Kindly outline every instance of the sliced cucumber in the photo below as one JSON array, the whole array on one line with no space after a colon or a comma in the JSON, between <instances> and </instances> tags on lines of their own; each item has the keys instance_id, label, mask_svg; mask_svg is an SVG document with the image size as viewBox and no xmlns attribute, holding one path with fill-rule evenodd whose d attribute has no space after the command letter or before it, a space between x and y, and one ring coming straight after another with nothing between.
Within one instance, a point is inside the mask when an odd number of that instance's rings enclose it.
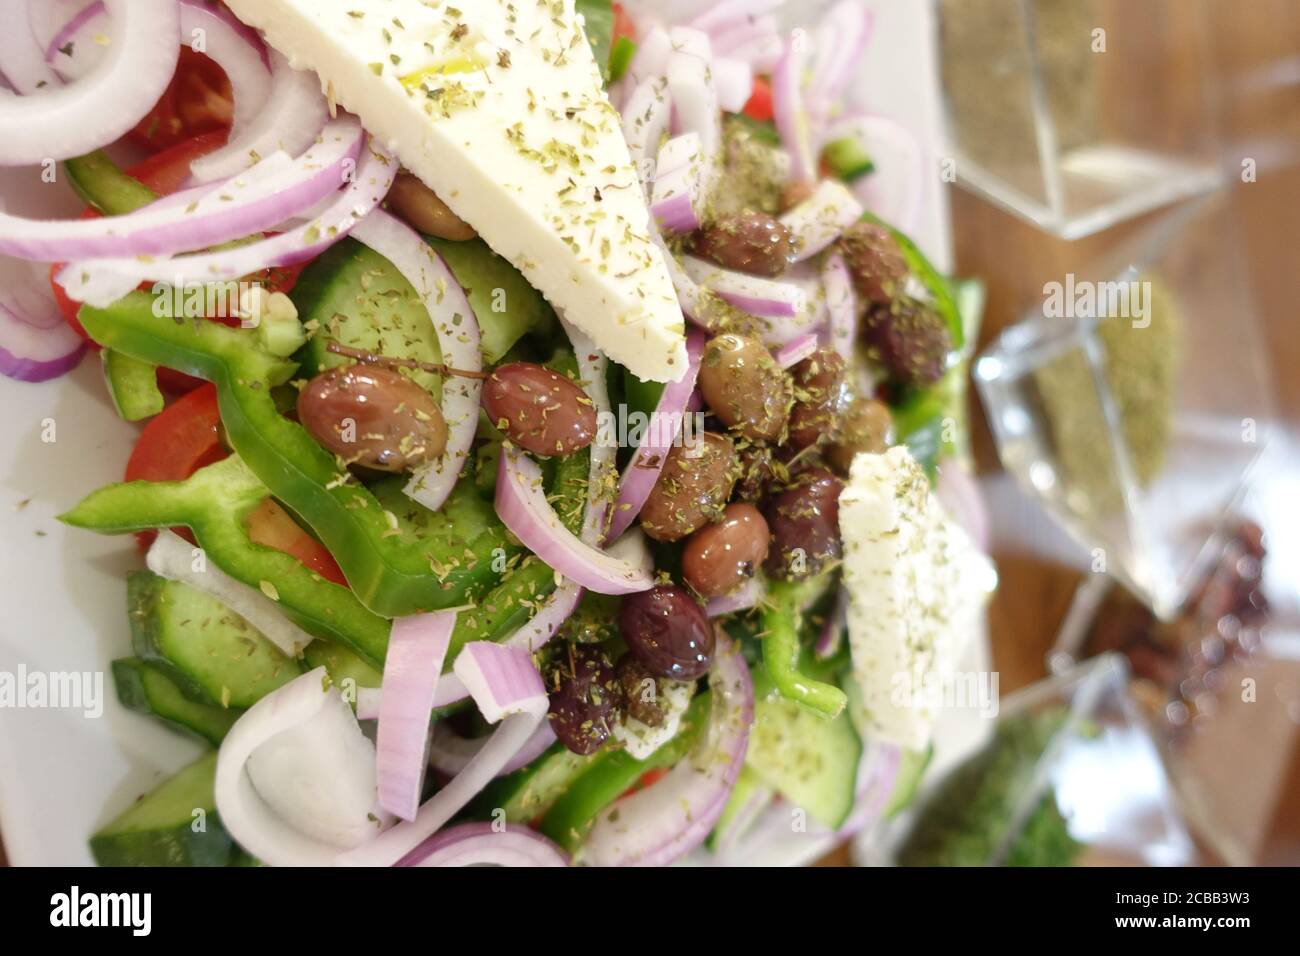
<instances>
[{"instance_id":1,"label":"sliced cucumber","mask_svg":"<svg viewBox=\"0 0 1300 956\"><path fill-rule=\"evenodd\" d=\"M758 815L772 800L775 792L753 770L743 766L727 803L714 829L708 838L707 846L710 851L716 852L738 839L755 821Z\"/></svg>"},{"instance_id":2,"label":"sliced cucumber","mask_svg":"<svg viewBox=\"0 0 1300 956\"><path fill-rule=\"evenodd\" d=\"M153 715L181 730L199 737L214 745L219 745L242 711L194 701L188 698L168 673L158 666L134 657L112 661L112 672L118 697L123 705L136 712Z\"/></svg>"},{"instance_id":3,"label":"sliced cucumber","mask_svg":"<svg viewBox=\"0 0 1300 956\"><path fill-rule=\"evenodd\" d=\"M90 845L93 856L101 866L226 866L232 861L233 843L222 826L215 806L214 785L217 755L214 750L164 782L135 803L125 812L92 837Z\"/></svg>"},{"instance_id":4,"label":"sliced cucumber","mask_svg":"<svg viewBox=\"0 0 1300 956\"><path fill-rule=\"evenodd\" d=\"M778 696L769 696L757 701L745 765L761 780L771 786L787 800L806 811L812 819L830 828L838 828L851 812L855 799L857 771L862 752L862 746L846 712L829 721L794 702Z\"/></svg>"},{"instance_id":5,"label":"sliced cucumber","mask_svg":"<svg viewBox=\"0 0 1300 956\"><path fill-rule=\"evenodd\" d=\"M332 682L345 687L345 681L351 680L356 688L378 688L382 683L382 673L350 649L340 644L317 638L303 650L304 663L309 670L324 666Z\"/></svg>"},{"instance_id":6,"label":"sliced cucumber","mask_svg":"<svg viewBox=\"0 0 1300 956\"><path fill-rule=\"evenodd\" d=\"M476 815L489 818L498 810L504 811L508 823L527 823L547 813L557 800L595 757L577 755L557 742L539 758L520 770L496 780L486 788L475 801L474 810Z\"/></svg>"},{"instance_id":7,"label":"sliced cucumber","mask_svg":"<svg viewBox=\"0 0 1300 956\"><path fill-rule=\"evenodd\" d=\"M891 818L911 804L917 795L921 781L933 755L933 743L921 750L907 749L902 751L894 785L883 813L885 818Z\"/></svg>"},{"instance_id":8,"label":"sliced cucumber","mask_svg":"<svg viewBox=\"0 0 1300 956\"><path fill-rule=\"evenodd\" d=\"M190 698L226 707L245 708L302 673L300 662L285 655L244 619L212 597L186 585L146 572L133 572L128 575L128 594L134 650L139 658L161 665Z\"/></svg>"},{"instance_id":9,"label":"sliced cucumber","mask_svg":"<svg viewBox=\"0 0 1300 956\"><path fill-rule=\"evenodd\" d=\"M480 347L486 362L494 365L526 334L544 332L555 323L555 313L546 301L508 261L497 255L480 238L462 242L426 237L427 241L441 256L465 291L482 331Z\"/></svg>"},{"instance_id":10,"label":"sliced cucumber","mask_svg":"<svg viewBox=\"0 0 1300 956\"><path fill-rule=\"evenodd\" d=\"M300 354L303 376L312 376L327 368L348 363L352 360L327 350L332 340L352 348L435 364L443 361L437 335L424 304L410 284L387 259L354 240L346 239L332 247L304 271L291 294L300 319L311 338ZM405 369L401 371L437 397L441 394L441 377L434 373Z\"/></svg>"}]
</instances>

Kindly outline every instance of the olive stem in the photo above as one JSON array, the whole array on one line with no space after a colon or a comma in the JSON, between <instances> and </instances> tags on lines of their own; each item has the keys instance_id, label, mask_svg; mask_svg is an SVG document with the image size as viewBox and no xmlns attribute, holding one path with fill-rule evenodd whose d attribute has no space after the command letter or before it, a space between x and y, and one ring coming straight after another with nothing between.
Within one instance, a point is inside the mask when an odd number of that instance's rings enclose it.
<instances>
[{"instance_id":1,"label":"olive stem","mask_svg":"<svg viewBox=\"0 0 1300 956\"><path fill-rule=\"evenodd\" d=\"M392 357L346 346L332 340L327 347L327 351L356 360L364 364L371 364L389 367L411 368L438 374L451 375L481 380L488 380L490 373L479 371L462 370L443 364L425 362L417 360Z\"/></svg>"}]
</instances>

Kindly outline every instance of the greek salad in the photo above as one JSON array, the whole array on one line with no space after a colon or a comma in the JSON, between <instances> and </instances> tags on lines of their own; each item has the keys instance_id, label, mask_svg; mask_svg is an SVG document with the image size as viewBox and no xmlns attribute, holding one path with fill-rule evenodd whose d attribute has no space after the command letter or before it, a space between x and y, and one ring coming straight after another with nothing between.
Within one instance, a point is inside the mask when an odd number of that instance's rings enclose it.
<instances>
[{"instance_id":1,"label":"greek salad","mask_svg":"<svg viewBox=\"0 0 1300 956\"><path fill-rule=\"evenodd\" d=\"M872 38L872 16L855 0L832 4L818 22L787 31L780 0L673 3L680 17L602 0L6 0L0 55L0 165L56 168L86 204L79 219L33 219L0 208L0 254L39 265L41 282L0 289L0 373L32 383L58 377L95 352L115 411L141 426L122 480L71 503L60 520L91 533L135 536L142 560L124 584L132 647L111 668L120 704L206 743L206 753L87 837L101 865L666 865L698 849L724 862L762 812L784 806L811 831L845 837L905 807L926 768L935 716L923 694L899 695L899 680L950 671L992 585L977 497L962 469L963 295L884 214L908 209L921 172L877 157L907 155L905 130L851 106L848 86Z\"/></svg>"}]
</instances>

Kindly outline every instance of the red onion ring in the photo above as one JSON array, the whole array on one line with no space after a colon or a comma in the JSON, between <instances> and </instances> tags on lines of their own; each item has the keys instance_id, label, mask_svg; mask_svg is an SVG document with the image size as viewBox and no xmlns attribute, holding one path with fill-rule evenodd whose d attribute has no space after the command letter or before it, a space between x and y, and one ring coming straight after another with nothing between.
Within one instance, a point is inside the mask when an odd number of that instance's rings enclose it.
<instances>
[{"instance_id":1,"label":"red onion ring","mask_svg":"<svg viewBox=\"0 0 1300 956\"><path fill-rule=\"evenodd\" d=\"M583 542L564 527L546 498L539 467L518 449L507 443L502 450L496 489L496 510L508 529L545 563L583 587L602 594L623 594L646 590L653 586L653 575L627 561L613 557Z\"/></svg>"},{"instance_id":2,"label":"red onion ring","mask_svg":"<svg viewBox=\"0 0 1300 956\"><path fill-rule=\"evenodd\" d=\"M388 866L397 864L434 834L481 790L520 750L546 718L548 700L542 680L529 652L484 641L467 643L455 660L454 671L468 689L486 720L500 725L467 767L420 807L414 820L400 822L371 841L336 858L339 865Z\"/></svg>"},{"instance_id":3,"label":"red onion ring","mask_svg":"<svg viewBox=\"0 0 1300 956\"><path fill-rule=\"evenodd\" d=\"M451 610L400 618L392 624L383 673L383 692L379 706L377 741L378 794L381 807L404 820L412 820L417 812L426 769L434 696L458 612Z\"/></svg>"},{"instance_id":4,"label":"red onion ring","mask_svg":"<svg viewBox=\"0 0 1300 956\"><path fill-rule=\"evenodd\" d=\"M847 622L848 602L848 590L841 585L837 590L834 604L825 621L814 648L815 654L822 659L828 658L834 655L840 647Z\"/></svg>"},{"instance_id":5,"label":"red onion ring","mask_svg":"<svg viewBox=\"0 0 1300 956\"><path fill-rule=\"evenodd\" d=\"M719 106L725 112L740 113L753 94L754 71L749 62L743 59L717 56L713 61L712 74Z\"/></svg>"},{"instance_id":6,"label":"red onion ring","mask_svg":"<svg viewBox=\"0 0 1300 956\"><path fill-rule=\"evenodd\" d=\"M783 369L789 369L811 355L817 350L819 343L819 336L815 333L805 333L795 338L778 350L774 357L778 366Z\"/></svg>"},{"instance_id":7,"label":"red onion ring","mask_svg":"<svg viewBox=\"0 0 1300 956\"><path fill-rule=\"evenodd\" d=\"M901 762L901 748L892 744L866 741L865 745L870 752L869 757L864 755L865 768L860 771L855 807L848 818L835 833L838 838L847 839L877 822L882 814L894 787Z\"/></svg>"},{"instance_id":8,"label":"red onion ring","mask_svg":"<svg viewBox=\"0 0 1300 956\"><path fill-rule=\"evenodd\" d=\"M422 844L397 865L404 867L452 867L482 865L529 867L561 867L569 865L568 858L558 846L545 837L526 827L516 826L498 832L491 823L465 823L440 832Z\"/></svg>"},{"instance_id":9,"label":"red onion ring","mask_svg":"<svg viewBox=\"0 0 1300 956\"><path fill-rule=\"evenodd\" d=\"M449 778L462 771L486 744L489 738L468 739L460 736L443 723L434 724L429 743L429 766ZM527 765L540 756L557 740L549 721L543 721L532 735L496 776L504 776Z\"/></svg>"},{"instance_id":10,"label":"red onion ring","mask_svg":"<svg viewBox=\"0 0 1300 956\"><path fill-rule=\"evenodd\" d=\"M696 328L688 329L686 343L688 359L687 373L679 382L667 384L653 413L650 425L624 471L610 526L609 537L615 539L622 535L639 514L660 475L670 448L680 435L687 402L694 392L705 341L705 335Z\"/></svg>"},{"instance_id":11,"label":"red onion ring","mask_svg":"<svg viewBox=\"0 0 1300 956\"><path fill-rule=\"evenodd\" d=\"M861 62L870 39L874 24L874 12L856 0L843 0L826 13L817 29L816 44L817 48L808 89L808 102L821 113L828 106L839 102L856 69Z\"/></svg>"},{"instance_id":12,"label":"red onion ring","mask_svg":"<svg viewBox=\"0 0 1300 956\"><path fill-rule=\"evenodd\" d=\"M761 602L766 593L766 586L758 577L751 577L735 590L727 594L709 600L705 608L707 616L711 618L723 616L755 607Z\"/></svg>"},{"instance_id":13,"label":"red onion ring","mask_svg":"<svg viewBox=\"0 0 1300 956\"><path fill-rule=\"evenodd\" d=\"M15 380L36 383L56 378L75 368L86 351L86 342L62 322L52 327L39 327L29 314L12 309L8 303L0 301L0 374Z\"/></svg>"},{"instance_id":14,"label":"red onion ring","mask_svg":"<svg viewBox=\"0 0 1300 956\"><path fill-rule=\"evenodd\" d=\"M284 154L274 154L234 180L165 198L127 215L75 220L36 220L0 213L0 252L35 261L73 261L103 257L162 255L219 244L267 230L314 206L339 189L352 172L365 135L355 117L341 117L323 130L322 141L298 158L286 162Z\"/></svg>"},{"instance_id":15,"label":"red onion ring","mask_svg":"<svg viewBox=\"0 0 1300 956\"><path fill-rule=\"evenodd\" d=\"M699 258L687 255L680 260L684 272L692 281L708 289L734 306L754 316L768 318L792 318L808 310L808 300L805 290L798 285L790 282L770 279L727 270Z\"/></svg>"},{"instance_id":16,"label":"red onion ring","mask_svg":"<svg viewBox=\"0 0 1300 956\"><path fill-rule=\"evenodd\" d=\"M625 118L640 115L640 111L633 107L632 93L644 85L646 81L661 78L665 75L668 58L674 47L668 33L661 27L655 26L646 32L641 38L635 53L622 82L629 93L621 111ZM657 138L650 141L657 144Z\"/></svg>"},{"instance_id":17,"label":"red onion ring","mask_svg":"<svg viewBox=\"0 0 1300 956\"><path fill-rule=\"evenodd\" d=\"M0 70L17 94L26 95L36 93L43 89L57 89L60 85L59 78L49 67L40 47L35 39L30 16L31 10L30 0L0 0L0 23L4 23L0 35Z\"/></svg>"},{"instance_id":18,"label":"red onion ring","mask_svg":"<svg viewBox=\"0 0 1300 956\"><path fill-rule=\"evenodd\" d=\"M724 32L739 25L753 22L757 18L774 10L783 4L785 0L723 0L689 21L689 26L712 35Z\"/></svg>"},{"instance_id":19,"label":"red onion ring","mask_svg":"<svg viewBox=\"0 0 1300 956\"><path fill-rule=\"evenodd\" d=\"M857 305L851 275L844 259L840 254L836 253L828 257L822 271L822 280L829 316L829 344L845 361L847 367L853 367L855 360L854 352L858 329Z\"/></svg>"},{"instance_id":20,"label":"red onion ring","mask_svg":"<svg viewBox=\"0 0 1300 956\"><path fill-rule=\"evenodd\" d=\"M482 367L479 322L460 284L441 257L410 227L382 210L375 210L354 228L351 235L384 257L406 278L423 301L438 338L443 362L460 369L478 372ZM431 510L439 510L454 487L471 452L478 419L482 382L471 377L449 375L444 378L441 408L449 430L444 454L436 461L417 469L404 489L405 494Z\"/></svg>"},{"instance_id":21,"label":"red onion ring","mask_svg":"<svg viewBox=\"0 0 1300 956\"><path fill-rule=\"evenodd\" d=\"M657 169L651 192L651 211L662 231L677 233L690 233L701 226L699 211L703 204L703 184L705 168L708 162L698 133L688 132L668 140L660 150L657 160Z\"/></svg>"},{"instance_id":22,"label":"red onion ring","mask_svg":"<svg viewBox=\"0 0 1300 956\"><path fill-rule=\"evenodd\" d=\"M105 0L111 23L112 41L105 56L82 82L24 97L0 97L0 165L28 165L85 154L117 140L139 122L157 103L175 72L179 53L180 9L174 0ZM47 262L61 257L45 256Z\"/></svg>"},{"instance_id":23,"label":"red onion ring","mask_svg":"<svg viewBox=\"0 0 1300 956\"><path fill-rule=\"evenodd\" d=\"M91 260L71 264L59 272L58 280L72 299L105 308L144 282L162 282L177 286L234 280L272 266L286 266L308 261L347 236L363 220L381 204L397 174L398 165L374 142L363 153L351 183L313 218L292 229L267 238L217 252L190 254L141 262L136 259Z\"/></svg>"},{"instance_id":24,"label":"red onion ring","mask_svg":"<svg viewBox=\"0 0 1300 956\"><path fill-rule=\"evenodd\" d=\"M709 718L701 744L658 781L647 788L619 800L599 813L591 831L575 857L577 862L599 866L627 865L652 866L669 864L703 842L721 815L744 761L753 715L753 689L749 672L739 649L720 628L709 680L712 696Z\"/></svg>"},{"instance_id":25,"label":"red onion ring","mask_svg":"<svg viewBox=\"0 0 1300 956\"><path fill-rule=\"evenodd\" d=\"M280 150L292 156L299 155L316 140L329 117L328 108L314 73L292 69L285 58L276 51L271 51L271 88L264 108L221 149L194 161L191 170L193 181L200 183L210 182L237 174L252 165L256 158Z\"/></svg>"},{"instance_id":26,"label":"red onion ring","mask_svg":"<svg viewBox=\"0 0 1300 956\"><path fill-rule=\"evenodd\" d=\"M774 120L791 160L790 176L792 181L814 182L820 179L811 140L811 133L803 96L803 78L807 58L804 44L793 36L785 42L783 54L772 76L772 89Z\"/></svg>"}]
</instances>

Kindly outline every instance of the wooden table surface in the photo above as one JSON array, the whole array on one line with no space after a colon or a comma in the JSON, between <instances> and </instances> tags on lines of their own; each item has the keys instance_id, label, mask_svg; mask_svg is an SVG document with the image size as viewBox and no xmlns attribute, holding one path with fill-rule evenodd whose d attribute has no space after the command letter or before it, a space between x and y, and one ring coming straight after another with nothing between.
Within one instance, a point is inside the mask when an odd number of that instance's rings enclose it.
<instances>
[{"instance_id":1,"label":"wooden table surface","mask_svg":"<svg viewBox=\"0 0 1300 956\"><path fill-rule=\"evenodd\" d=\"M1220 107L1227 167L1238 168L1241 156L1259 158L1259 180L1232 186L1232 202L1240 218L1257 309L1263 323L1277 383L1279 405L1294 437L1300 434L1300 270L1300 4L1292 0L1208 0L1214 68L1219 71L1224 95ZM1060 243L954 186L951 194L958 275L982 277L988 286L988 303L981 345L1041 300L1043 283L1062 276L1070 263L1085 262L1114 238L1104 234L1074 243ZM995 663L1004 693L1045 676L1044 658L1079 579L1077 572L1020 550L995 552L1002 582L989 611ZM1287 775L1286 798L1280 800L1270 831L1270 858L1275 862L1300 862L1300 760L1294 754ZM999 465L981 412L973 415L976 458L981 476L995 472ZM824 865L844 865L849 859L843 848L823 861ZM996 520L1039 520L1030 515L995 515Z\"/></svg>"}]
</instances>

